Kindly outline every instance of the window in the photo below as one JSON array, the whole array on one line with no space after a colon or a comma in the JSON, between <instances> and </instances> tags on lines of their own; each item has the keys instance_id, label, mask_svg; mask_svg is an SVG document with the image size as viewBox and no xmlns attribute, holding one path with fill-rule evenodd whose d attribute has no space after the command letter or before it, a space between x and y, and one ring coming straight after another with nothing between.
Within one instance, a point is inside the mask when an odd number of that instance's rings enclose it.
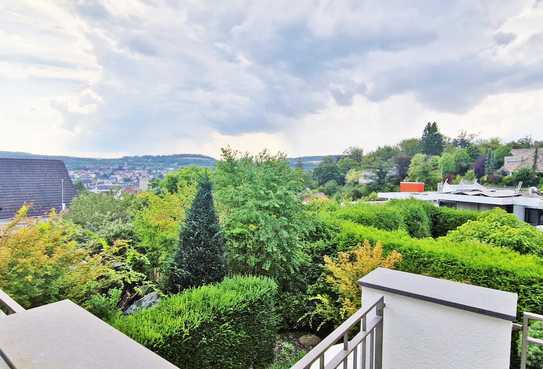
<instances>
[{"instance_id":1,"label":"window","mask_svg":"<svg viewBox=\"0 0 543 369\"><path fill-rule=\"evenodd\" d=\"M542 225L543 225L543 211L538 209L531 209L527 208L525 212L525 221L530 224L535 226Z\"/></svg>"}]
</instances>

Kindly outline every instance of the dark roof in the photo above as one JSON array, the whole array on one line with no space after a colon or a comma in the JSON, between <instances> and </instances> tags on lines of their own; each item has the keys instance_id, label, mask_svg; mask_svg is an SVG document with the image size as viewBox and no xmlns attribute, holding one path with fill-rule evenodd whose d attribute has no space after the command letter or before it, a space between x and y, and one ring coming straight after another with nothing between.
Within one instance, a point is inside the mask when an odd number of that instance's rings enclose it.
<instances>
[{"instance_id":1,"label":"dark roof","mask_svg":"<svg viewBox=\"0 0 543 369\"><path fill-rule=\"evenodd\" d=\"M77 193L64 164L61 160L35 159L18 159L0 158L0 219L7 219L12 218L24 203L31 205L29 216L41 216L48 213L51 209L62 210L62 193L64 197L64 202L67 206Z\"/></svg>"}]
</instances>

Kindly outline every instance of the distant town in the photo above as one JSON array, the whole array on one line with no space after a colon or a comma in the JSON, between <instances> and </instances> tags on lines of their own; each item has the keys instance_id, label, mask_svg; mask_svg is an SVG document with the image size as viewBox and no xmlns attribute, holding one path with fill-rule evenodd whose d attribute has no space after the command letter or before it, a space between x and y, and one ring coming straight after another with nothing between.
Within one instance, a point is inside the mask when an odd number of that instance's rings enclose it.
<instances>
[{"instance_id":1,"label":"distant town","mask_svg":"<svg viewBox=\"0 0 543 369\"><path fill-rule=\"evenodd\" d=\"M136 192L146 191L153 180L160 179L167 173L182 167L193 165L204 167L211 167L215 165L216 159L209 156L193 154L157 155L127 156L120 158L109 159L87 158L64 156L39 155L21 152L6 152L0 151L0 158L31 158L58 159L64 161L73 182L77 187L96 193L113 191ZM310 171L322 161L323 156L305 156L307 157L292 158L288 159L292 166L297 166Z\"/></svg>"}]
</instances>

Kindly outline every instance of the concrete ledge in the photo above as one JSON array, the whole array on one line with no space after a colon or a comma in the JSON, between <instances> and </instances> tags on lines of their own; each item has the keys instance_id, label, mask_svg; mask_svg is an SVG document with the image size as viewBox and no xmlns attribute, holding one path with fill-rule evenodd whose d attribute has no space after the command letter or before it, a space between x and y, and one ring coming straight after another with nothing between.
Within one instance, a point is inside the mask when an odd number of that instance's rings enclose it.
<instances>
[{"instance_id":1,"label":"concrete ledge","mask_svg":"<svg viewBox=\"0 0 543 369\"><path fill-rule=\"evenodd\" d=\"M442 305L510 321L514 321L516 317L517 294L440 279L383 268L378 268L358 281L361 286L389 292Z\"/></svg>"}]
</instances>

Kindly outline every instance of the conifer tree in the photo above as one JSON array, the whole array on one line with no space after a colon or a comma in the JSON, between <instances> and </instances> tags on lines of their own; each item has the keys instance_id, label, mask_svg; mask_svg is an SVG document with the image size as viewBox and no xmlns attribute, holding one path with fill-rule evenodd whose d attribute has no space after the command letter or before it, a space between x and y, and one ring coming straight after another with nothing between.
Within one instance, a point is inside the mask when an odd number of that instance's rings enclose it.
<instances>
[{"instance_id":1,"label":"conifer tree","mask_svg":"<svg viewBox=\"0 0 543 369\"><path fill-rule=\"evenodd\" d=\"M224 251L224 239L214 207L211 182L206 174L200 181L198 191L190 209L188 210L185 223L182 228L180 235L179 247L171 264L167 281L167 287L169 291L175 293L187 288L220 281L225 277L226 267Z\"/></svg>"},{"instance_id":2,"label":"conifer tree","mask_svg":"<svg viewBox=\"0 0 543 369\"><path fill-rule=\"evenodd\" d=\"M426 126L423 133L421 140L421 144L422 150L424 154L433 156L442 154L444 147L444 139L443 135L439 131L438 126L436 122L431 123L429 122Z\"/></svg>"}]
</instances>

